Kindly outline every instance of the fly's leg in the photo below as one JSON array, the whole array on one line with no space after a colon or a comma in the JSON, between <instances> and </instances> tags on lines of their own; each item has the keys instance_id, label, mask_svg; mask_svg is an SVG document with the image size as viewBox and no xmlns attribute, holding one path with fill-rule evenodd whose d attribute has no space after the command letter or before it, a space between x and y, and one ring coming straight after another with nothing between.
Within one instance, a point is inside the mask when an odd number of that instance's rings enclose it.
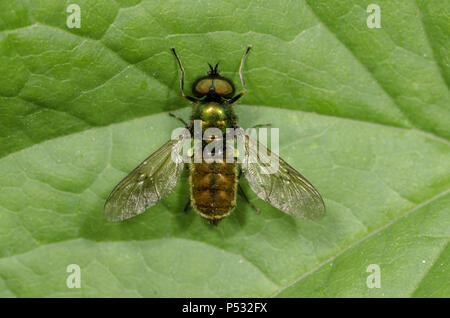
<instances>
[{"instance_id":1,"label":"fly's leg","mask_svg":"<svg viewBox=\"0 0 450 318\"><path fill-rule=\"evenodd\" d=\"M209 224L216 226L218 225L218 223L222 220L220 219L208 219L207 222L208 220Z\"/></svg>"},{"instance_id":2,"label":"fly's leg","mask_svg":"<svg viewBox=\"0 0 450 318\"><path fill-rule=\"evenodd\" d=\"M170 114L168 115L178 120L184 124L186 126L188 126L188 124L185 120L171 112L167 113Z\"/></svg>"},{"instance_id":3,"label":"fly's leg","mask_svg":"<svg viewBox=\"0 0 450 318\"><path fill-rule=\"evenodd\" d=\"M189 96L184 93L184 76L185 72L180 59L177 54L174 47L171 47L171 51L172 51L178 63L179 67L181 71L181 76L180 85L182 96L188 100L192 102L196 102L198 101L196 98Z\"/></svg>"},{"instance_id":4,"label":"fly's leg","mask_svg":"<svg viewBox=\"0 0 450 318\"><path fill-rule=\"evenodd\" d=\"M239 183L238 185L238 191L256 213L259 214L260 212L260 210L253 204L252 204L246 195L244 191L240 185Z\"/></svg>"},{"instance_id":5,"label":"fly's leg","mask_svg":"<svg viewBox=\"0 0 450 318\"><path fill-rule=\"evenodd\" d=\"M241 82L242 88L243 89L242 92L232 98L227 102L231 104L232 104L245 95L246 91L245 82L243 72L243 68L246 57L252 47L250 44L247 48L247 49L242 57L240 66L239 70L239 74Z\"/></svg>"},{"instance_id":6,"label":"fly's leg","mask_svg":"<svg viewBox=\"0 0 450 318\"><path fill-rule=\"evenodd\" d=\"M186 212L188 211L191 206L191 200L190 198L185 206L183 211Z\"/></svg>"},{"instance_id":7,"label":"fly's leg","mask_svg":"<svg viewBox=\"0 0 450 318\"><path fill-rule=\"evenodd\" d=\"M272 123L268 123L266 124L258 124L251 127L252 128L256 128L267 127L271 127L272 125Z\"/></svg>"}]
</instances>

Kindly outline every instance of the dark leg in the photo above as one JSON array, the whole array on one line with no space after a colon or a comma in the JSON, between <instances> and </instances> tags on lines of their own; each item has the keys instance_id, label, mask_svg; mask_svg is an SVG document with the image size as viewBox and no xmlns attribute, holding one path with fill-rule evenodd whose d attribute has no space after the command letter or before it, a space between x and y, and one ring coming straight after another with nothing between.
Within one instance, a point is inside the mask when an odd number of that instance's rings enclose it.
<instances>
[{"instance_id":1,"label":"dark leg","mask_svg":"<svg viewBox=\"0 0 450 318\"><path fill-rule=\"evenodd\" d=\"M188 126L188 123L181 118L176 115L173 113L169 112L168 114L170 114L168 115L180 121L186 126Z\"/></svg>"},{"instance_id":2,"label":"dark leg","mask_svg":"<svg viewBox=\"0 0 450 318\"><path fill-rule=\"evenodd\" d=\"M256 206L252 204L246 195L244 191L240 185L239 183L238 185L238 190L239 192L242 196L252 208L256 213L260 213L259 209Z\"/></svg>"},{"instance_id":3,"label":"dark leg","mask_svg":"<svg viewBox=\"0 0 450 318\"><path fill-rule=\"evenodd\" d=\"M272 124L270 123L266 123L268 124L258 124L251 127L252 128L268 127L272 126Z\"/></svg>"},{"instance_id":4,"label":"dark leg","mask_svg":"<svg viewBox=\"0 0 450 318\"><path fill-rule=\"evenodd\" d=\"M191 200L190 198L185 206L183 211L186 212L188 211L191 206Z\"/></svg>"},{"instance_id":5,"label":"dark leg","mask_svg":"<svg viewBox=\"0 0 450 318\"><path fill-rule=\"evenodd\" d=\"M212 225L217 226L218 224L221 220L222 219L208 219L208 222Z\"/></svg>"},{"instance_id":6,"label":"dark leg","mask_svg":"<svg viewBox=\"0 0 450 318\"><path fill-rule=\"evenodd\" d=\"M245 82L243 72L243 68L246 56L247 56L249 52L252 47L253 46L249 45L241 60L241 62L239 70L239 74L242 86L243 89L241 93L235 96L231 99L227 102L231 104L232 104L245 95L246 91Z\"/></svg>"},{"instance_id":7,"label":"dark leg","mask_svg":"<svg viewBox=\"0 0 450 318\"><path fill-rule=\"evenodd\" d=\"M171 47L171 50L176 58L181 71L181 77L180 84L182 95L185 98L192 102L196 102L198 101L196 98L189 96L184 93L184 76L185 72L183 67L181 61L177 55L174 47Z\"/></svg>"}]
</instances>

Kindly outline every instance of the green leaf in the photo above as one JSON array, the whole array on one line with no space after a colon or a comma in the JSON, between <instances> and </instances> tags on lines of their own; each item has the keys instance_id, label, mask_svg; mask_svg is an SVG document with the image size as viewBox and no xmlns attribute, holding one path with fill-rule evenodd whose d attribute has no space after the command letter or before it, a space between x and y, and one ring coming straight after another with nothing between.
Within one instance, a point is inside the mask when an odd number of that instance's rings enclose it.
<instances>
[{"instance_id":1,"label":"green leaf","mask_svg":"<svg viewBox=\"0 0 450 318\"><path fill-rule=\"evenodd\" d=\"M450 137L449 0L377 1L381 9L381 28L369 29L366 24L368 1L333 0L277 1L91 1L77 1L81 9L81 29L66 27L67 7L73 1L35 0L0 1L0 297L103 297L170 297L449 297L450 219ZM179 70L169 48L175 46L185 65L187 84L207 71L206 62L219 63L222 74L239 84L238 65L247 43L254 46L244 66L248 93L235 107L241 127L267 123L280 128L280 155L314 184L326 200L327 216L319 221L307 221L288 216L255 197L243 180L246 192L262 212L258 215L239 197L236 210L216 227L208 225L194 211L182 212L190 193L186 174L173 193L141 216L119 223L108 223L103 215L103 203L114 186L140 162L170 138L172 130L180 124L166 113L172 111L188 120L190 105L179 96ZM81 288L67 288L69 264L79 264L81 271ZM379 265L381 288L368 288L367 280L373 273L366 271L371 264Z\"/></svg>"}]
</instances>

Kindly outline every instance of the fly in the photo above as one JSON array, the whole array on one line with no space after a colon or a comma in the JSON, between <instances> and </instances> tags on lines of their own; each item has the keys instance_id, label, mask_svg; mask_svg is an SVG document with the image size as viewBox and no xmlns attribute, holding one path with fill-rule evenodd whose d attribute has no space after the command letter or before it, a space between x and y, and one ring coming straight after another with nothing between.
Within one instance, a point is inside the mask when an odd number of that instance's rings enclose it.
<instances>
[{"instance_id":1,"label":"fly","mask_svg":"<svg viewBox=\"0 0 450 318\"><path fill-rule=\"evenodd\" d=\"M184 169L189 168L190 197L185 209L191 207L212 224L216 224L231 213L236 206L237 191L244 197L254 210L259 211L248 199L238 182L242 175L246 178L252 191L261 199L287 214L307 219L317 219L325 214L324 202L318 191L296 170L257 141L239 130L235 137L244 142L244 161L238 161L235 154L230 154L227 147L223 148L222 153L235 159L220 162L203 159L199 162L179 160L173 160L172 153L179 154L184 144L191 137L185 134L169 141L146 159L118 184L111 193L105 203L105 217L110 221L121 221L138 215L170 194L180 178ZM231 80L220 75L217 63L214 67L210 65L207 75L199 78L193 83L192 90L194 96L187 96L184 91L184 68L174 48L171 48L181 71L180 87L182 96L193 103L191 122L187 123L182 119L170 114L184 123L188 131L193 132L194 121L200 121L202 132L210 128L216 128L225 134L226 128L238 128L233 110L233 104L246 94L243 70L245 60L251 48L249 45L241 60L239 70L242 92L235 94L235 87ZM278 161L278 169L274 172L268 173L266 163L275 157ZM213 135L208 139L201 142L202 149L219 139ZM256 158L253 162L247 158ZM260 149L258 154L255 149Z\"/></svg>"}]
</instances>

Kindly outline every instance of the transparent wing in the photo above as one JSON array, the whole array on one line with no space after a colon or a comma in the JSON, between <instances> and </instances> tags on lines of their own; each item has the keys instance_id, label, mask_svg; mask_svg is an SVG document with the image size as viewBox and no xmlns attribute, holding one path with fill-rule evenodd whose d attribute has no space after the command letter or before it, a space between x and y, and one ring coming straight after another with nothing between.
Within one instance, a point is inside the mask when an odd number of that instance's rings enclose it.
<instances>
[{"instance_id":1,"label":"transparent wing","mask_svg":"<svg viewBox=\"0 0 450 318\"><path fill-rule=\"evenodd\" d=\"M318 191L309 183L307 179L274 153L273 153L261 144L244 133L241 128L237 136L240 140L245 148L245 154L242 159L241 167L244 174L249 183L250 187L258 197L284 212L288 214L306 219L316 219L322 217L325 213L325 206L322 198ZM274 170L267 163L271 160L278 160L278 168Z\"/></svg>"},{"instance_id":2,"label":"transparent wing","mask_svg":"<svg viewBox=\"0 0 450 318\"><path fill-rule=\"evenodd\" d=\"M133 217L142 213L148 208L154 205L160 200L170 194L177 183L182 173L184 165L180 152L186 139L186 135L180 135L178 139L170 140L146 159L118 184L111 193L106 201L104 209L105 217L110 221L119 221Z\"/></svg>"}]
</instances>

